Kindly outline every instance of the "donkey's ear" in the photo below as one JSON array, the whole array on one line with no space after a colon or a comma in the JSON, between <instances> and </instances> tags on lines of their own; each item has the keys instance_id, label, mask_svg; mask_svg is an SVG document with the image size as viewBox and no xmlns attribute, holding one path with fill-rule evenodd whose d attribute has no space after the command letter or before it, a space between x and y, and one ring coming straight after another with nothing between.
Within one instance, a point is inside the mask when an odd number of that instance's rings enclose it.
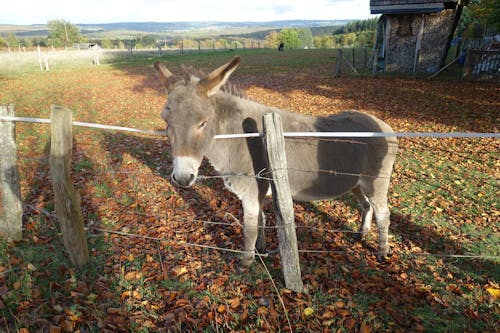
<instances>
[{"instance_id":1,"label":"donkey's ear","mask_svg":"<svg viewBox=\"0 0 500 333\"><path fill-rule=\"evenodd\" d=\"M174 76L167 68L158 61L154 62L154 66L157 72L158 77L161 82L165 87L167 90L170 85Z\"/></svg>"},{"instance_id":2,"label":"donkey's ear","mask_svg":"<svg viewBox=\"0 0 500 333\"><path fill-rule=\"evenodd\" d=\"M240 57L235 57L229 62L225 64L211 72L208 76L203 79L199 81L198 85L199 89L209 97L215 94L221 86L223 86L233 71L237 68L241 61Z\"/></svg>"}]
</instances>

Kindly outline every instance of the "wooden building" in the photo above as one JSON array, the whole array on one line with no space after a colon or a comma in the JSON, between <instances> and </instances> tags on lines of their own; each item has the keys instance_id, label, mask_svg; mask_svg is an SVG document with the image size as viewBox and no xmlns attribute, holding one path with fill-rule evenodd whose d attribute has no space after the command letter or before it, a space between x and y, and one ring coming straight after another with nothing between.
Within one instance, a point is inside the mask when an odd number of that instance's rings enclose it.
<instances>
[{"instance_id":1,"label":"wooden building","mask_svg":"<svg viewBox=\"0 0 500 333\"><path fill-rule=\"evenodd\" d=\"M445 63L447 53L463 7L466 1L460 0L451 1L421 0L370 0L370 9L372 14L382 14L377 31L377 39L375 47L376 62L377 70L383 70L389 72L414 73L425 73L430 74L439 70Z\"/></svg>"}]
</instances>

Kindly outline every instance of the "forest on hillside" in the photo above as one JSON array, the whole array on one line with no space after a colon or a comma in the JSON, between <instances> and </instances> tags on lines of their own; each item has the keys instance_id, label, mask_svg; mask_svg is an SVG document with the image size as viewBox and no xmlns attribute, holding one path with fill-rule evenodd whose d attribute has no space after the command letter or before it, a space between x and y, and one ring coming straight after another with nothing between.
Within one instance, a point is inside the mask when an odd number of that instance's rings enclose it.
<instances>
[{"instance_id":1,"label":"forest on hillside","mask_svg":"<svg viewBox=\"0 0 500 333\"><path fill-rule=\"evenodd\" d=\"M81 27L64 20L52 20L47 23L47 36L20 37L13 32L0 37L0 47L8 48L40 46L45 47L71 47L79 43L97 43L102 47L108 49L116 48L120 49L167 48L201 48L205 49L212 48L247 48L276 47L282 42L289 48L325 48L341 46L369 46L373 41L378 18L355 21L340 25L315 27L295 27L298 26L272 29L255 29L248 33L242 28L240 32L222 33L217 36L193 37L189 34L174 36L163 36L157 33L139 32L132 33L129 38L91 38L85 33L90 30L82 30Z\"/></svg>"},{"instance_id":2,"label":"forest on hillside","mask_svg":"<svg viewBox=\"0 0 500 333\"><path fill-rule=\"evenodd\" d=\"M270 29L253 27L227 27L216 34L209 35L189 32L170 34L157 32L139 31L127 31L127 37L118 37L118 31L110 30L106 37L98 38L89 32L92 27L81 27L64 20L52 20L47 23L47 36L20 37L14 33L0 34L0 48L6 48L10 50L14 48L27 48L38 45L44 47L73 47L80 43L96 43L106 49L150 49L154 48L217 49L259 48L266 47L276 48L282 43L288 48L326 48L349 47L371 47L375 41L377 24L379 17L369 19L353 21L337 25L307 27L313 22L299 21L284 21ZM464 8L456 32L457 36L465 36L470 38L479 37L500 32L500 2L493 0L472 0L469 5Z\"/></svg>"}]
</instances>

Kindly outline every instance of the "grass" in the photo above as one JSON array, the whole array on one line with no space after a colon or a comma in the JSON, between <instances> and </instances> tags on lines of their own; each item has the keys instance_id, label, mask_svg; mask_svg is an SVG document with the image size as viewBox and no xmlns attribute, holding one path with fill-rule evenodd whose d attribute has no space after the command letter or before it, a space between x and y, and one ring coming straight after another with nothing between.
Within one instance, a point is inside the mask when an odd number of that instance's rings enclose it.
<instances>
[{"instance_id":1,"label":"grass","mask_svg":"<svg viewBox=\"0 0 500 333\"><path fill-rule=\"evenodd\" d=\"M91 281L98 277L103 268L103 257L107 252L107 244L103 242L101 238L93 238L89 240L89 246L97 256L92 256L87 266L81 271L75 271L67 257L56 226L47 218L41 216L37 219L29 218L28 229L33 231L25 231L24 240L17 243L15 247L8 244L0 238L0 266L11 267L15 274L2 274L3 281L10 291L2 295L2 307L0 307L0 318L13 318L14 327L22 327L21 323L27 319L36 320L38 313L29 314L30 318L24 318L18 314L19 310L31 302L38 299L49 300L59 300L54 305L47 304L41 305L38 311L49 313L63 312L67 305L58 302L67 302L68 309L76 314L80 305L74 304L70 306L71 302L63 289L68 288L75 291L78 287L78 281ZM46 240L48 239L55 239L47 245ZM45 278L47 274L51 279Z\"/></svg>"}]
</instances>

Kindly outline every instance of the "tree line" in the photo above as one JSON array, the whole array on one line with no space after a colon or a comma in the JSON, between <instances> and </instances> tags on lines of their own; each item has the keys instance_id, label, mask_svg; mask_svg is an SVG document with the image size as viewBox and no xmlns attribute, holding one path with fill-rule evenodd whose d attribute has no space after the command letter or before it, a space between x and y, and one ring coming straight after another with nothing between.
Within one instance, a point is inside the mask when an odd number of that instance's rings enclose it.
<instances>
[{"instance_id":1,"label":"tree line","mask_svg":"<svg viewBox=\"0 0 500 333\"><path fill-rule=\"evenodd\" d=\"M372 46L375 38L376 23L378 18L373 19L355 21L339 27L299 28L301 29L287 28L275 31L270 31L262 40L248 36L242 37L233 37L225 36L220 38L192 39L160 39L154 35L139 35L131 39L108 39L92 40L107 49L127 49L160 48L212 49L218 49L225 48L229 49L263 47L275 48L282 42L286 48L329 48L349 46ZM71 47L78 43L86 43L90 41L86 36L82 35L78 26L65 20L52 20L47 23L48 33L47 38L39 37L28 39L18 39L14 34L10 34L5 37L0 37L0 46L6 46L10 48L36 46Z\"/></svg>"},{"instance_id":2,"label":"tree line","mask_svg":"<svg viewBox=\"0 0 500 333\"><path fill-rule=\"evenodd\" d=\"M271 47L276 47L282 42L287 48L309 48L313 47L318 48L356 47L373 46L375 39L378 17L372 19L360 20L354 21L341 26L292 29L283 29L280 31L271 31L265 38L267 45Z\"/></svg>"},{"instance_id":3,"label":"tree line","mask_svg":"<svg viewBox=\"0 0 500 333\"><path fill-rule=\"evenodd\" d=\"M158 47L167 48L196 48L205 49L266 47L277 48L280 43L284 44L286 48L327 48L372 46L376 36L378 17L370 19L354 21L341 26L306 28L287 28L279 30L269 31L262 41L261 36L253 38L249 35L239 36L199 39L160 39L154 35L138 35L130 39L110 39L92 40L105 48L109 49L154 48ZM500 0L471 0L463 10L457 30L457 35L472 38L500 32ZM52 20L47 22L48 36L21 39L12 33L5 36L0 36L0 47L6 47L10 48L36 46L71 47L75 44L89 42L88 38L82 34L78 26L65 20Z\"/></svg>"}]
</instances>

